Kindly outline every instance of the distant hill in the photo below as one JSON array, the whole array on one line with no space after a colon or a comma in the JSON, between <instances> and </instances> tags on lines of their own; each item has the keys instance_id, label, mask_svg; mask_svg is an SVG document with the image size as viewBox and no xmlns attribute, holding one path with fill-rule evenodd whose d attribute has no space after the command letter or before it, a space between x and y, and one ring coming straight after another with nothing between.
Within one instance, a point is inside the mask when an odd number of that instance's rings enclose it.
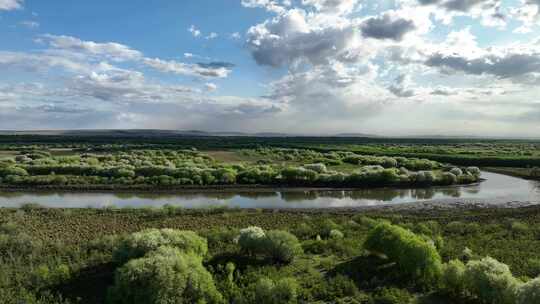
<instances>
[{"instance_id":1,"label":"distant hill","mask_svg":"<svg viewBox=\"0 0 540 304\"><path fill-rule=\"evenodd\" d=\"M317 137L362 138L370 138L382 140L386 138L403 139L452 139L457 140L462 139L466 140L499 139L512 139L535 140L539 138L523 137L485 136L463 135L459 136L451 135L436 135L438 134L426 135L394 136L385 136L363 133L313 134L265 132L252 133L244 132L225 131L213 132L197 130L173 130L151 129L84 129L82 130L0 130L0 136L5 135L27 135L50 136L79 136L86 137L90 136L103 137L124 137L162 138L193 137Z\"/></svg>"},{"instance_id":2,"label":"distant hill","mask_svg":"<svg viewBox=\"0 0 540 304\"><path fill-rule=\"evenodd\" d=\"M374 137L376 136L357 133L346 133L335 135L319 135L297 134L293 134L270 132L249 133L243 132L212 132L196 130L170 130L148 129L133 129L101 130L97 129L95 130L25 130L21 131L13 130L0 130L0 135L26 135L59 136L76 136L131 137L178 137L185 136L210 137L214 136L229 137L294 137L300 136L327 137Z\"/></svg>"},{"instance_id":3,"label":"distant hill","mask_svg":"<svg viewBox=\"0 0 540 304\"><path fill-rule=\"evenodd\" d=\"M382 137L380 136L371 134L359 133L340 133L333 136L338 137Z\"/></svg>"}]
</instances>

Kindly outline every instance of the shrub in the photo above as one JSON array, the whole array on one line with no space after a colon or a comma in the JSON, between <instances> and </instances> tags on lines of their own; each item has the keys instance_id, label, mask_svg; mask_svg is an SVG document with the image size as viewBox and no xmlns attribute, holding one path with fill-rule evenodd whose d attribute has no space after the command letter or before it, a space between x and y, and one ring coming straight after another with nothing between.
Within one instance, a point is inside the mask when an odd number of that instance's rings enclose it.
<instances>
[{"instance_id":1,"label":"shrub","mask_svg":"<svg viewBox=\"0 0 540 304\"><path fill-rule=\"evenodd\" d=\"M267 232L264 249L267 255L276 261L281 262L288 263L292 261L296 256L302 253L302 248L297 238L293 235L285 231L275 230Z\"/></svg>"},{"instance_id":2,"label":"shrub","mask_svg":"<svg viewBox=\"0 0 540 304\"><path fill-rule=\"evenodd\" d=\"M217 291L211 274L203 267L201 257L190 253L185 253L175 248L169 247L161 247L142 258L131 260L119 269L116 274L114 286L109 290L108 302L113 304L150 303L223 303L222 295Z\"/></svg>"},{"instance_id":3,"label":"shrub","mask_svg":"<svg viewBox=\"0 0 540 304\"><path fill-rule=\"evenodd\" d=\"M407 290L395 288L383 288L377 292L374 299L375 304L409 304L413 302L413 297Z\"/></svg>"},{"instance_id":4,"label":"shrub","mask_svg":"<svg viewBox=\"0 0 540 304\"><path fill-rule=\"evenodd\" d=\"M529 232L530 234L530 229L526 222L525 223L517 221L514 221L510 223L510 228L514 236L518 236L527 235Z\"/></svg>"},{"instance_id":5,"label":"shrub","mask_svg":"<svg viewBox=\"0 0 540 304\"><path fill-rule=\"evenodd\" d=\"M465 170L469 173L478 178L479 177L481 176L481 172L479 168L477 167L469 167Z\"/></svg>"},{"instance_id":6,"label":"shrub","mask_svg":"<svg viewBox=\"0 0 540 304\"><path fill-rule=\"evenodd\" d=\"M459 260L452 260L443 266L442 283L442 290L451 296L456 297L462 294L465 289L465 280L464 276L465 272L465 265Z\"/></svg>"},{"instance_id":7,"label":"shrub","mask_svg":"<svg viewBox=\"0 0 540 304\"><path fill-rule=\"evenodd\" d=\"M315 298L327 300L331 303L343 303L341 302L333 302L339 299L346 297L350 297L357 296L359 292L355 282L347 276L342 274L339 274L334 276L329 277L326 281L322 281L320 285L318 285L314 293Z\"/></svg>"},{"instance_id":8,"label":"shrub","mask_svg":"<svg viewBox=\"0 0 540 304\"><path fill-rule=\"evenodd\" d=\"M29 174L28 173L25 169L18 167L12 166L10 167L0 168L0 177L15 176L26 176Z\"/></svg>"},{"instance_id":9,"label":"shrub","mask_svg":"<svg viewBox=\"0 0 540 304\"><path fill-rule=\"evenodd\" d=\"M274 282L267 278L262 278L256 283L255 288L255 299L256 303L263 304L281 304L296 303L297 296L298 290L298 285L296 281L291 278L287 278Z\"/></svg>"},{"instance_id":10,"label":"shrub","mask_svg":"<svg viewBox=\"0 0 540 304\"><path fill-rule=\"evenodd\" d=\"M484 303L501 304L511 304L515 303L516 293L519 281L513 277L508 266L490 257L486 257L481 260L470 261L466 266L465 275L466 280L465 282L468 293L476 297Z\"/></svg>"},{"instance_id":11,"label":"shrub","mask_svg":"<svg viewBox=\"0 0 540 304\"><path fill-rule=\"evenodd\" d=\"M281 170L281 175L284 180L291 183L301 183L312 182L316 180L318 175L316 171L311 170L301 167L289 167Z\"/></svg>"},{"instance_id":12,"label":"shrub","mask_svg":"<svg viewBox=\"0 0 540 304\"><path fill-rule=\"evenodd\" d=\"M536 258L532 258L527 260L527 275L530 277L536 277L540 276L540 259Z\"/></svg>"},{"instance_id":13,"label":"shrub","mask_svg":"<svg viewBox=\"0 0 540 304\"><path fill-rule=\"evenodd\" d=\"M33 271L32 276L32 284L36 287L42 287L56 285L64 282L70 279L71 275L71 271L68 265L62 264L49 266L47 265L40 265Z\"/></svg>"},{"instance_id":14,"label":"shrub","mask_svg":"<svg viewBox=\"0 0 540 304\"><path fill-rule=\"evenodd\" d=\"M343 239L344 237L344 235L340 230L334 229L330 231L329 235L330 239Z\"/></svg>"},{"instance_id":15,"label":"shrub","mask_svg":"<svg viewBox=\"0 0 540 304\"><path fill-rule=\"evenodd\" d=\"M425 182L428 184L432 184L434 182L435 178L435 177L432 171L426 171L424 172L425 178Z\"/></svg>"},{"instance_id":16,"label":"shrub","mask_svg":"<svg viewBox=\"0 0 540 304\"><path fill-rule=\"evenodd\" d=\"M122 239L118 247L113 254L114 261L118 263L124 263L129 260L135 258L139 258L151 251L163 246L169 246L174 247L184 252L189 252L201 256L205 256L208 250L207 241L192 231L185 231L170 229L148 229L127 236Z\"/></svg>"},{"instance_id":17,"label":"shrub","mask_svg":"<svg viewBox=\"0 0 540 304\"><path fill-rule=\"evenodd\" d=\"M253 226L241 230L238 239L238 243L242 251L246 253L251 255L256 254L264 250L264 243L266 235L263 229L259 227Z\"/></svg>"},{"instance_id":18,"label":"shrub","mask_svg":"<svg viewBox=\"0 0 540 304\"><path fill-rule=\"evenodd\" d=\"M461 184L470 184L478 181L478 177L475 176L470 174L464 174L458 177L458 182Z\"/></svg>"},{"instance_id":19,"label":"shrub","mask_svg":"<svg viewBox=\"0 0 540 304\"><path fill-rule=\"evenodd\" d=\"M315 163L317 164L307 164L303 166L305 169L314 171L318 173L323 173L327 172L327 168L325 164L319 163Z\"/></svg>"},{"instance_id":20,"label":"shrub","mask_svg":"<svg viewBox=\"0 0 540 304\"><path fill-rule=\"evenodd\" d=\"M332 230L336 230L340 228L338 224L337 224L333 221L329 219L326 219L320 224L319 233L323 238L329 238Z\"/></svg>"},{"instance_id":21,"label":"shrub","mask_svg":"<svg viewBox=\"0 0 540 304\"><path fill-rule=\"evenodd\" d=\"M517 304L531 304L540 303L540 277L523 284L519 289L517 297Z\"/></svg>"},{"instance_id":22,"label":"shrub","mask_svg":"<svg viewBox=\"0 0 540 304\"><path fill-rule=\"evenodd\" d=\"M453 185L457 183L458 181L458 177L454 174L450 172L443 172L441 176L441 183L444 185Z\"/></svg>"},{"instance_id":23,"label":"shrub","mask_svg":"<svg viewBox=\"0 0 540 304\"><path fill-rule=\"evenodd\" d=\"M359 215L357 216L353 217L354 221L363 226L371 229L372 228L376 227L380 222L379 220L375 219L373 219L364 215Z\"/></svg>"},{"instance_id":24,"label":"shrub","mask_svg":"<svg viewBox=\"0 0 540 304\"><path fill-rule=\"evenodd\" d=\"M309 239L314 237L317 233L312 226L304 222L302 222L295 228L293 232L298 238L303 239Z\"/></svg>"},{"instance_id":25,"label":"shrub","mask_svg":"<svg viewBox=\"0 0 540 304\"><path fill-rule=\"evenodd\" d=\"M386 223L381 223L369 232L364 248L370 251L385 254L391 261L395 262L402 275L409 277L423 287L432 287L437 284L441 274L442 268L441 258L435 247L432 243L427 242L421 237L404 228Z\"/></svg>"},{"instance_id":26,"label":"shrub","mask_svg":"<svg viewBox=\"0 0 540 304\"><path fill-rule=\"evenodd\" d=\"M459 168L455 167L453 168L449 171L449 172L455 175L456 177L462 175L463 173L463 171Z\"/></svg>"}]
</instances>

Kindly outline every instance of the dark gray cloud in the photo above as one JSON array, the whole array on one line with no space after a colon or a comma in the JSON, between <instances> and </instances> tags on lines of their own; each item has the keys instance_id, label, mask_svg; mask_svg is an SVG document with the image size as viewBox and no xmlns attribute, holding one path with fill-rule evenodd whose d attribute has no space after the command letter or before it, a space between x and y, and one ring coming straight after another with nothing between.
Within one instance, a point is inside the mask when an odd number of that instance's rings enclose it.
<instances>
[{"instance_id":1,"label":"dark gray cloud","mask_svg":"<svg viewBox=\"0 0 540 304\"><path fill-rule=\"evenodd\" d=\"M540 53L527 53L525 54L508 52L504 54L490 54L477 58L470 59L458 54L446 55L439 53L435 53L429 56L425 63L428 67L436 67L441 69L447 73L458 71L474 75L492 75L501 78L518 78L531 73L540 72Z\"/></svg>"},{"instance_id":2,"label":"dark gray cloud","mask_svg":"<svg viewBox=\"0 0 540 304\"><path fill-rule=\"evenodd\" d=\"M382 15L384 16L374 17L367 20L361 25L361 29L363 36L378 39L389 39L399 41L403 39L404 35L411 31L413 31L416 27L413 21L400 18L393 18L388 15Z\"/></svg>"},{"instance_id":3,"label":"dark gray cloud","mask_svg":"<svg viewBox=\"0 0 540 304\"><path fill-rule=\"evenodd\" d=\"M83 114L95 112L96 110L88 108L83 108L79 106L81 105L71 104L62 105L54 104L44 104L33 107L25 106L18 108L22 111L27 110L48 113L74 114Z\"/></svg>"},{"instance_id":4,"label":"dark gray cloud","mask_svg":"<svg viewBox=\"0 0 540 304\"><path fill-rule=\"evenodd\" d=\"M388 90L394 94L395 96L400 97L406 98L411 97L415 95L415 91L412 89L408 87L410 81L409 81L407 76L403 74L395 78L394 83L388 87Z\"/></svg>"},{"instance_id":5,"label":"dark gray cloud","mask_svg":"<svg viewBox=\"0 0 540 304\"><path fill-rule=\"evenodd\" d=\"M445 0L447 1L441 0L417 0L422 5L437 5L444 8L449 11L468 12L473 8L480 5L485 9L489 9L493 8L498 5L499 0Z\"/></svg>"},{"instance_id":6,"label":"dark gray cloud","mask_svg":"<svg viewBox=\"0 0 540 304\"><path fill-rule=\"evenodd\" d=\"M275 105L264 105L253 103L243 103L226 109L225 108L224 115L231 115L249 117L253 118L265 115L278 113L282 111L282 109Z\"/></svg>"},{"instance_id":7,"label":"dark gray cloud","mask_svg":"<svg viewBox=\"0 0 540 304\"><path fill-rule=\"evenodd\" d=\"M443 6L447 9L453 11L467 12L475 6L481 3L486 2L488 2L485 0L449 0L451 1L447 1L443 2Z\"/></svg>"},{"instance_id":8,"label":"dark gray cloud","mask_svg":"<svg viewBox=\"0 0 540 304\"><path fill-rule=\"evenodd\" d=\"M438 88L433 90L430 93L430 95L443 96L450 96L455 95L458 93L449 89L443 88Z\"/></svg>"},{"instance_id":9,"label":"dark gray cloud","mask_svg":"<svg viewBox=\"0 0 540 304\"><path fill-rule=\"evenodd\" d=\"M231 69L235 67L235 64L227 62L218 62L200 63L201 62L197 63L198 66L207 69L217 69L222 68Z\"/></svg>"}]
</instances>

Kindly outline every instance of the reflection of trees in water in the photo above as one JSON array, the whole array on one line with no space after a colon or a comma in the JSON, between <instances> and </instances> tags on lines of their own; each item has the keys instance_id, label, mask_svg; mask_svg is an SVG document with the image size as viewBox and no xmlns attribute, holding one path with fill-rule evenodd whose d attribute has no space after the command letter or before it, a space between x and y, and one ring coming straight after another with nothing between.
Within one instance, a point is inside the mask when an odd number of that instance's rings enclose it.
<instances>
[{"instance_id":1,"label":"reflection of trees in water","mask_svg":"<svg viewBox=\"0 0 540 304\"><path fill-rule=\"evenodd\" d=\"M203 194L204 198L214 199L221 200L229 200L235 197L239 193L220 192L211 192Z\"/></svg>"},{"instance_id":2,"label":"reflection of trees in water","mask_svg":"<svg viewBox=\"0 0 540 304\"><path fill-rule=\"evenodd\" d=\"M0 195L0 197L5 198L14 198L21 197L27 194L23 193L13 192L1 192ZM48 196L50 194L49 192Z\"/></svg>"},{"instance_id":3,"label":"reflection of trees in water","mask_svg":"<svg viewBox=\"0 0 540 304\"><path fill-rule=\"evenodd\" d=\"M436 192L436 190L432 188L421 188L417 189L411 189L411 197L415 199L423 199L421 200L427 199L431 199L435 196Z\"/></svg>"},{"instance_id":4,"label":"reflection of trees in water","mask_svg":"<svg viewBox=\"0 0 540 304\"><path fill-rule=\"evenodd\" d=\"M351 191L347 191L347 196L353 199L361 200L362 199L376 200L385 201L390 201L398 197L402 198L409 196L410 190L408 189L393 189L385 188L383 189L366 189Z\"/></svg>"},{"instance_id":5,"label":"reflection of trees in water","mask_svg":"<svg viewBox=\"0 0 540 304\"><path fill-rule=\"evenodd\" d=\"M458 187L454 187L450 188L443 188L439 189L433 188L403 189L380 188L372 189L362 189L351 191L303 191L281 192L281 196L283 200L288 202L308 200L314 200L318 198L335 198L337 199L350 198L354 200L366 200L391 201L397 198L416 200L428 200L434 198L436 194L440 193L446 196L453 197L461 197L461 189Z\"/></svg>"},{"instance_id":6,"label":"reflection of trees in water","mask_svg":"<svg viewBox=\"0 0 540 304\"><path fill-rule=\"evenodd\" d=\"M289 202L301 201L308 200L314 200L318 198L319 196L318 191L292 191L290 192L281 192L281 197L284 201Z\"/></svg>"},{"instance_id":7,"label":"reflection of trees in water","mask_svg":"<svg viewBox=\"0 0 540 304\"><path fill-rule=\"evenodd\" d=\"M346 192L344 191L332 191L328 190L330 191L317 191L319 196L321 197L330 198L343 199L343 198L347 197Z\"/></svg>"},{"instance_id":8,"label":"reflection of trees in water","mask_svg":"<svg viewBox=\"0 0 540 304\"><path fill-rule=\"evenodd\" d=\"M441 193L447 196L449 196L457 198L461 197L461 188L457 187L450 187L452 188L448 188L440 189L440 191Z\"/></svg>"},{"instance_id":9,"label":"reflection of trees in water","mask_svg":"<svg viewBox=\"0 0 540 304\"><path fill-rule=\"evenodd\" d=\"M479 186L475 186L473 187L466 187L462 188L463 192L470 194L476 194L480 193L481 189Z\"/></svg>"},{"instance_id":10,"label":"reflection of trees in water","mask_svg":"<svg viewBox=\"0 0 540 304\"><path fill-rule=\"evenodd\" d=\"M255 191L253 192L244 192L238 193L239 196L245 198L253 199L270 198L277 197L278 195L278 193L277 192Z\"/></svg>"}]
</instances>

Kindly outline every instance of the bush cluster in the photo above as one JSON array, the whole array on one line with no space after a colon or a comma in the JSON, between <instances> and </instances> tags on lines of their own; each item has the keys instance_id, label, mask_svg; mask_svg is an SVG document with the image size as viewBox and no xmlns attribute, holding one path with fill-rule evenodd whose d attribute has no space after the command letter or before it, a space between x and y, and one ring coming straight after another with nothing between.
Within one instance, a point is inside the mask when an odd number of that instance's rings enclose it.
<instances>
[{"instance_id":1,"label":"bush cluster","mask_svg":"<svg viewBox=\"0 0 540 304\"><path fill-rule=\"evenodd\" d=\"M241 230L238 239L238 243L241 249L241 251L252 255L263 255L270 258L275 261L285 263L289 263L297 256L302 253L302 247L296 236L286 231L274 230L266 232L261 227L250 227Z\"/></svg>"},{"instance_id":2,"label":"bush cluster","mask_svg":"<svg viewBox=\"0 0 540 304\"><path fill-rule=\"evenodd\" d=\"M208 250L207 240L199 236L195 233L191 231L183 231L171 229L148 229L125 236L120 240L119 244L114 253L113 258L117 263L124 263L131 259L143 257L146 254L163 246L172 246L186 252L192 253L199 256L205 256Z\"/></svg>"},{"instance_id":3,"label":"bush cluster","mask_svg":"<svg viewBox=\"0 0 540 304\"><path fill-rule=\"evenodd\" d=\"M25 152L14 159L0 162L0 183L21 186L45 186L64 187L103 186L110 185L126 187L144 187L230 185L250 185L254 184L269 185L305 186L357 187L391 185L419 185L469 183L477 181L479 177L479 170L474 168L465 169L453 168L450 172L440 173L441 164L430 160L371 156L344 152L321 153L308 150L271 150L254 152L270 157L268 161L255 163L230 164L218 162L208 155L196 151L186 150L135 150L104 154L81 153L69 156L53 156L31 152ZM289 155L285 152L304 157L301 165L292 166L272 161L280 158L271 155ZM327 167L344 163L357 166L350 174L331 170Z\"/></svg>"},{"instance_id":4,"label":"bush cluster","mask_svg":"<svg viewBox=\"0 0 540 304\"><path fill-rule=\"evenodd\" d=\"M116 274L114 285L109 292L108 303L120 304L143 303L153 304L170 303L206 303L210 304L223 302L222 296L216 288L212 276L202 265L202 258L192 253L187 253L173 247L161 247L140 258L131 260L119 269Z\"/></svg>"},{"instance_id":5,"label":"bush cluster","mask_svg":"<svg viewBox=\"0 0 540 304\"><path fill-rule=\"evenodd\" d=\"M427 288L431 288L437 285L442 273L442 265L441 258L434 245L428 242L423 238L406 229L387 223L382 223L371 230L363 246L371 252L383 254L391 261L395 262L401 274L410 278L420 285Z\"/></svg>"}]
</instances>

